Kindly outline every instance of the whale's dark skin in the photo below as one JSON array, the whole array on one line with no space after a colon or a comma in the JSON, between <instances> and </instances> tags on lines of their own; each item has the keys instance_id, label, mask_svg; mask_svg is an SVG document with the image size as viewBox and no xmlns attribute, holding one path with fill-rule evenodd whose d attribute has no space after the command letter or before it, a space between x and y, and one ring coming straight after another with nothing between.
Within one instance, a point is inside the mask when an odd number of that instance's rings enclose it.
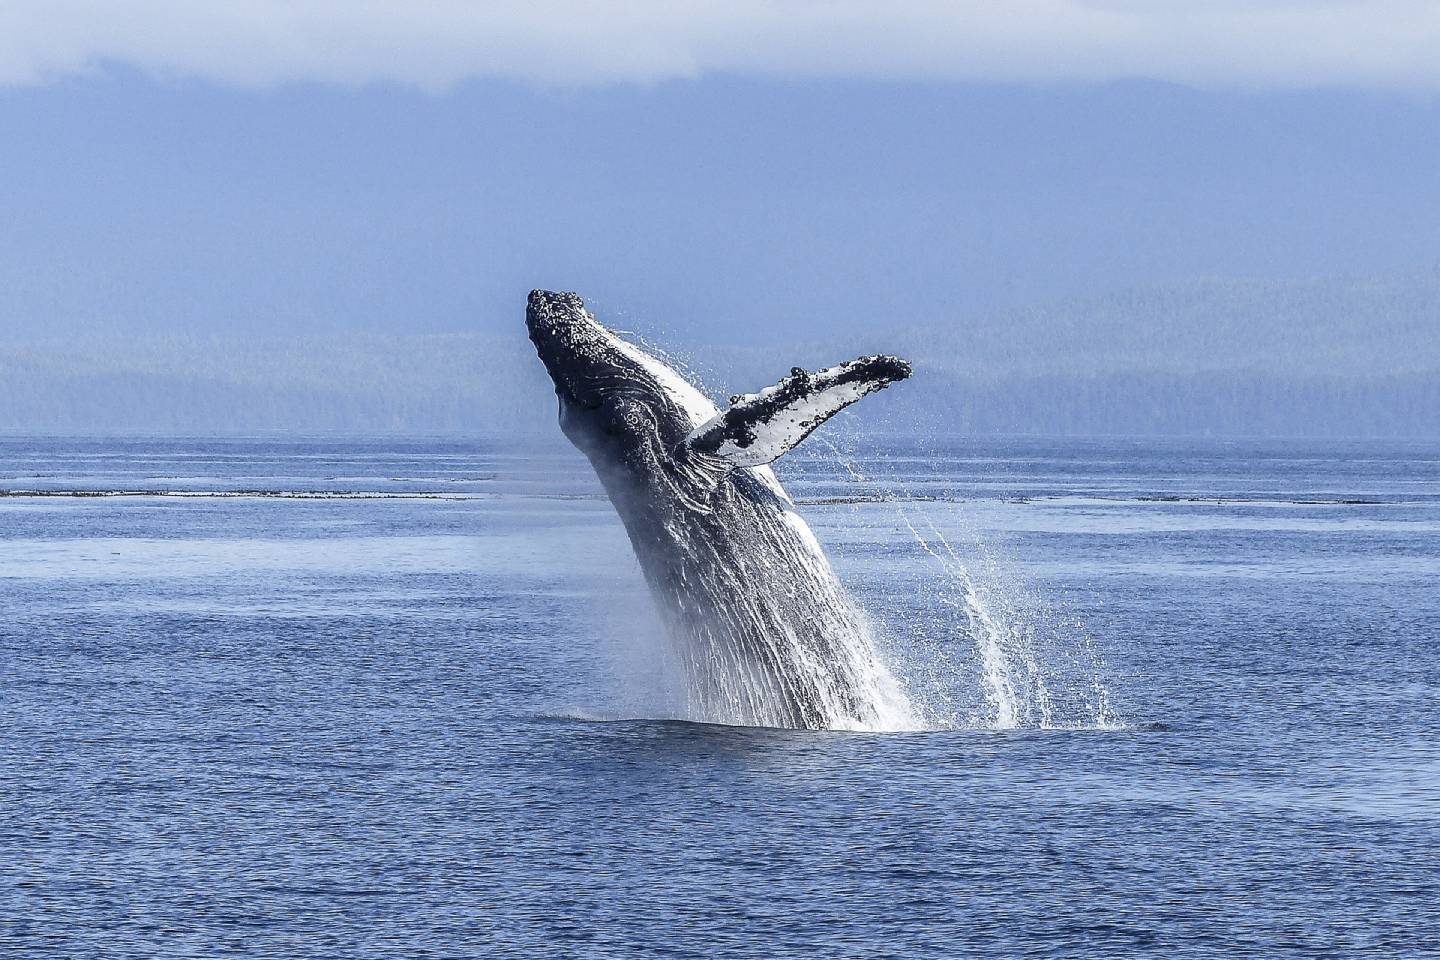
<instances>
[{"instance_id":1,"label":"whale's dark skin","mask_svg":"<svg viewBox=\"0 0 1440 960\"><path fill-rule=\"evenodd\" d=\"M820 546L765 463L799 441L835 410L910 373L908 364L893 357L871 357L810 375L798 369L774 388L740 399L724 414L666 364L596 323L577 294L532 291L527 306L527 331L555 385L562 431L589 459L623 523L645 577L686 667L690 713L698 719L800 728L876 727L907 711L903 695L876 656L860 616L839 585Z\"/></svg>"}]
</instances>

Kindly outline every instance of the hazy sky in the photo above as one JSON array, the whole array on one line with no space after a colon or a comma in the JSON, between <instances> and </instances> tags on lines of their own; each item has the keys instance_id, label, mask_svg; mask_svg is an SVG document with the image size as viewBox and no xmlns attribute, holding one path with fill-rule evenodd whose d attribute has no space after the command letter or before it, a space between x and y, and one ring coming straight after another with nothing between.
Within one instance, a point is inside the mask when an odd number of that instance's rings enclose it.
<instances>
[{"instance_id":1,"label":"hazy sky","mask_svg":"<svg viewBox=\"0 0 1440 960\"><path fill-rule=\"evenodd\" d=\"M1428 2L1139 2L618 4L597 15L588 4L0 2L0 326L20 334L122 331L499 330L519 323L525 290L538 285L579 289L621 319L761 338L888 323L955 322L995 308L1190 276L1281 276L1407 270L1440 262L1440 4Z\"/></svg>"}]
</instances>

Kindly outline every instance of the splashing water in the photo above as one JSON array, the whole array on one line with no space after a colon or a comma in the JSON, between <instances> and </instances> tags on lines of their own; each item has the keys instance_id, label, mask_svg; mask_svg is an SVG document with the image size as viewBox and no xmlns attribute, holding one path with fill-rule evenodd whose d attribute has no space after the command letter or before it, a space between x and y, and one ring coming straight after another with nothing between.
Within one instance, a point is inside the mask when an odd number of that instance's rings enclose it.
<instances>
[{"instance_id":1,"label":"splashing water","mask_svg":"<svg viewBox=\"0 0 1440 960\"><path fill-rule=\"evenodd\" d=\"M691 720L748 725L794 726L795 718L778 711L782 690L803 689L827 728L861 730L1118 728L1102 661L1088 632L1041 602L978 536L967 536L961 552L903 482L862 474L859 459L823 437L814 437L852 482L879 489L879 499L888 501L934 571L920 585L933 601L924 612L903 609L897 613L912 634L910 645L889 644L891 657L882 657L884 632L826 569L817 580L834 586L808 603L773 603L754 584L766 582L767 570L748 568L743 555L730 558L732 575L751 582L749 591L727 583L725 591L748 595L746 616L769 624L760 664L708 636L733 633L732 624L699 622L671 625L670 634L689 634L691 641L664 652L671 669L662 684L668 715ZM625 335L661 358L702 391L706 380L689 361L629 331ZM826 649L815 651L789 628L797 615L815 625L825 620ZM969 653L955 640L968 638ZM675 683L675 667L686 678ZM817 652L829 663L813 662ZM690 584L703 593L706 584Z\"/></svg>"},{"instance_id":2,"label":"splashing water","mask_svg":"<svg viewBox=\"0 0 1440 960\"><path fill-rule=\"evenodd\" d=\"M1102 658L1084 625L1070 621L1036 597L1019 574L1000 560L977 535L969 534L964 556L905 483L863 474L859 459L823 437L820 442L851 482L878 489L878 499L892 503L896 514L934 571L922 585L937 607L952 613L930 627L909 616L913 643L902 672L927 726L1003 729L1029 728L1046 729L1076 728L1113 729L1123 726L1115 712ZM962 687L966 675L977 673L979 698ZM969 639L971 652L967 657L953 641L958 635Z\"/></svg>"}]
</instances>

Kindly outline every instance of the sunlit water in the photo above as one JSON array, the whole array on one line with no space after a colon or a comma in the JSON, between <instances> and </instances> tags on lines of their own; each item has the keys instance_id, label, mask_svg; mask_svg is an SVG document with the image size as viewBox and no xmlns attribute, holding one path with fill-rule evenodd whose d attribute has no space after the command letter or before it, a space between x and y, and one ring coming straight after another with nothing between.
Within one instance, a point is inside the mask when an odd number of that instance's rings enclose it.
<instances>
[{"instance_id":1,"label":"sunlit water","mask_svg":"<svg viewBox=\"0 0 1440 960\"><path fill-rule=\"evenodd\" d=\"M488 957L493 956L1440 956L1440 449L1436 446L952 440L900 445L853 439L808 444L782 464L782 477L870 620L926 729L907 733L801 732L681 723L674 671L620 526L577 454L478 442L0 440L0 490L62 493L0 497L0 952L22 956Z\"/></svg>"}]
</instances>

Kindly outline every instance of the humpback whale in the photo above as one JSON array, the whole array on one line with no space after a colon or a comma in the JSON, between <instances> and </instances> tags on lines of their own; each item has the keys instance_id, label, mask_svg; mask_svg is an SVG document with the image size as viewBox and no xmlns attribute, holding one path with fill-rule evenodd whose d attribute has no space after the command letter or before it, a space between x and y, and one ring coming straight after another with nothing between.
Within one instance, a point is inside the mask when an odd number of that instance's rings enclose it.
<instances>
[{"instance_id":1,"label":"humpback whale","mask_svg":"<svg viewBox=\"0 0 1440 960\"><path fill-rule=\"evenodd\" d=\"M819 543L768 466L842 408L911 374L910 364L893 356L867 356L812 373L795 367L787 377L757 393L733 397L724 412L664 361L598 323L577 294L535 290L528 296L528 334L554 383L562 432L587 456L627 532L636 557L685 670L688 717L715 722L814 729L872 729L909 725L910 708L903 692L878 655L865 619L840 585Z\"/></svg>"}]
</instances>

